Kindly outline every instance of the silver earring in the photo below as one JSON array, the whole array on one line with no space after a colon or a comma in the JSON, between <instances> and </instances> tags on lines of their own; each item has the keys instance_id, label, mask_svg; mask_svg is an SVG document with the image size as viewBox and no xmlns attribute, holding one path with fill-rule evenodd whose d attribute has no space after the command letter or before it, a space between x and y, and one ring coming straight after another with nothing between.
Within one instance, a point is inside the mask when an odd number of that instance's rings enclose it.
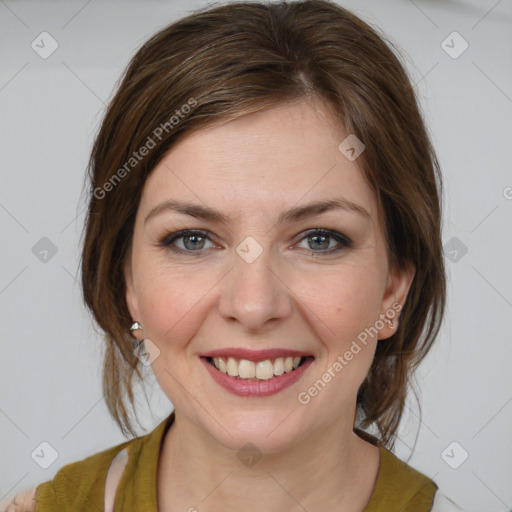
<instances>
[{"instance_id":1,"label":"silver earring","mask_svg":"<svg viewBox=\"0 0 512 512\"><path fill-rule=\"evenodd\" d=\"M134 322L130 328L130 331L139 330L137 329L142 329L142 325L137 322Z\"/></svg>"},{"instance_id":2,"label":"silver earring","mask_svg":"<svg viewBox=\"0 0 512 512\"><path fill-rule=\"evenodd\" d=\"M385 320L388 325L390 328L394 328L395 325L393 319L391 319L387 317L385 317Z\"/></svg>"}]
</instances>

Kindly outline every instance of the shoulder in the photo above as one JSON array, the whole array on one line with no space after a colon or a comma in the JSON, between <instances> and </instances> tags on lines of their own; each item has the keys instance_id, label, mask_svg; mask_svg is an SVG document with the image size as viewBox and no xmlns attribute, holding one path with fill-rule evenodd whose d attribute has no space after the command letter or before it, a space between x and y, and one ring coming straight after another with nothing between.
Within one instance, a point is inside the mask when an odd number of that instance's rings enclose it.
<instances>
[{"instance_id":1,"label":"shoulder","mask_svg":"<svg viewBox=\"0 0 512 512\"><path fill-rule=\"evenodd\" d=\"M441 492L434 481L422 473L407 464L385 448L381 446L381 454L384 449L384 456L386 460L384 465L385 477L392 488L399 489L408 488L410 492L410 505L414 505L411 510L418 510L422 507L431 512L465 512L460 507Z\"/></svg>"},{"instance_id":2,"label":"shoulder","mask_svg":"<svg viewBox=\"0 0 512 512\"><path fill-rule=\"evenodd\" d=\"M437 489L435 482L419 471L410 466L381 444L378 443L380 454L380 463L378 475L372 495L365 512L399 511L406 512L430 512Z\"/></svg>"},{"instance_id":3,"label":"shoulder","mask_svg":"<svg viewBox=\"0 0 512 512\"><path fill-rule=\"evenodd\" d=\"M141 438L136 438L129 441L124 442L83 459L63 466L55 475L52 480L40 484L35 488L34 499L37 504L37 512L48 512L56 510L103 510L104 498L104 488L106 476L109 468L118 453L126 448L132 448Z\"/></svg>"},{"instance_id":4,"label":"shoulder","mask_svg":"<svg viewBox=\"0 0 512 512\"><path fill-rule=\"evenodd\" d=\"M402 460L392 452L383 446L379 445L381 456L381 465L379 477L381 478L388 488L400 489L404 491L408 491L411 495L419 493L433 495L437 490L437 486L434 481L427 476L411 466Z\"/></svg>"},{"instance_id":5,"label":"shoulder","mask_svg":"<svg viewBox=\"0 0 512 512\"><path fill-rule=\"evenodd\" d=\"M379 444L379 448L381 455L381 461L378 478L370 504L366 512L381 511L381 510L390 511L395 510L417 512L464 512L460 507L439 491L437 484L430 478L406 463L385 447Z\"/></svg>"},{"instance_id":6,"label":"shoulder","mask_svg":"<svg viewBox=\"0 0 512 512\"><path fill-rule=\"evenodd\" d=\"M119 444L78 461L63 466L55 475L52 480L41 483L36 487L26 491L31 507L35 503L36 508L28 508L27 511L48 512L54 512L58 510L104 510L105 499L110 504L129 458L132 473L137 473L135 478L146 482L148 473L146 467L155 465L158 458L159 446L163 435L174 419L174 412L166 418L151 432ZM3 502L7 512L22 512L16 505L20 502L16 495ZM17 502L11 505L13 508L8 508L13 499ZM1 507L0 512L5 512Z\"/></svg>"}]
</instances>

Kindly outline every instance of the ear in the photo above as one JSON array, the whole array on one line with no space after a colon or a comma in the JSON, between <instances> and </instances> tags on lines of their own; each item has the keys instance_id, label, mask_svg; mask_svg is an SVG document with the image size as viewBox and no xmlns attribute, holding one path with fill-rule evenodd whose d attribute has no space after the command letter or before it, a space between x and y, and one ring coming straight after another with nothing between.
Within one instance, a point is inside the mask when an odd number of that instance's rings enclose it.
<instances>
[{"instance_id":1,"label":"ear","mask_svg":"<svg viewBox=\"0 0 512 512\"><path fill-rule=\"evenodd\" d=\"M127 257L127 261L123 269L124 273L126 293L125 297L128 310L132 319L132 323L136 321L142 323L140 318L138 304L138 300L134 284L131 265L131 259ZM140 334L141 330L136 330L131 334L141 341Z\"/></svg>"},{"instance_id":2,"label":"ear","mask_svg":"<svg viewBox=\"0 0 512 512\"><path fill-rule=\"evenodd\" d=\"M379 329L379 334L378 339L387 339L395 333L398 327L400 313L406 301L409 290L414 278L416 270L412 263L408 263L404 268L390 268L385 292L382 301L380 319L384 325L382 329Z\"/></svg>"}]
</instances>

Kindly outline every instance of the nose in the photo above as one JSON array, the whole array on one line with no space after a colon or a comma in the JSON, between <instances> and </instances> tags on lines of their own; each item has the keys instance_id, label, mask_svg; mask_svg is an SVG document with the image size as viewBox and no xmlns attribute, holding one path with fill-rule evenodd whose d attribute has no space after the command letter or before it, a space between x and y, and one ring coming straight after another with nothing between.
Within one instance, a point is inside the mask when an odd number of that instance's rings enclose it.
<instances>
[{"instance_id":1,"label":"nose","mask_svg":"<svg viewBox=\"0 0 512 512\"><path fill-rule=\"evenodd\" d=\"M280 266L267 247L262 246L263 250L259 256L252 261L243 257L243 253L234 253L233 260L233 267L227 276L221 282L219 309L224 318L232 322L238 322L246 331L255 332L260 332L266 328L268 324L274 323L279 319L285 319L292 310L292 293L285 281L284 276L280 274Z\"/></svg>"}]
</instances>

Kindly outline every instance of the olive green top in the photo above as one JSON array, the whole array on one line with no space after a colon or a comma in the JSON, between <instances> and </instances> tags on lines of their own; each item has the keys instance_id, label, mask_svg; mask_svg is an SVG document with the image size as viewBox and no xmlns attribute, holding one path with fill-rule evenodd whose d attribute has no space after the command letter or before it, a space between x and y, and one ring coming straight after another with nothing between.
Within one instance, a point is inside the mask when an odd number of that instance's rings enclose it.
<instances>
[{"instance_id":1,"label":"olive green top","mask_svg":"<svg viewBox=\"0 0 512 512\"><path fill-rule=\"evenodd\" d=\"M100 511L104 510L104 496L106 476L112 459L124 448L129 447L129 458L116 492L114 512L157 512L157 467L160 451L165 434L174 420L174 411L150 433L123 443L79 461L66 465L58 471L53 480L39 484L36 491L36 512L47 512L64 511L69 512ZM377 481L369 503L363 512L427 512L431 509L437 486L432 480L406 464L379 443L374 441L379 447L381 457Z\"/></svg>"}]
</instances>

